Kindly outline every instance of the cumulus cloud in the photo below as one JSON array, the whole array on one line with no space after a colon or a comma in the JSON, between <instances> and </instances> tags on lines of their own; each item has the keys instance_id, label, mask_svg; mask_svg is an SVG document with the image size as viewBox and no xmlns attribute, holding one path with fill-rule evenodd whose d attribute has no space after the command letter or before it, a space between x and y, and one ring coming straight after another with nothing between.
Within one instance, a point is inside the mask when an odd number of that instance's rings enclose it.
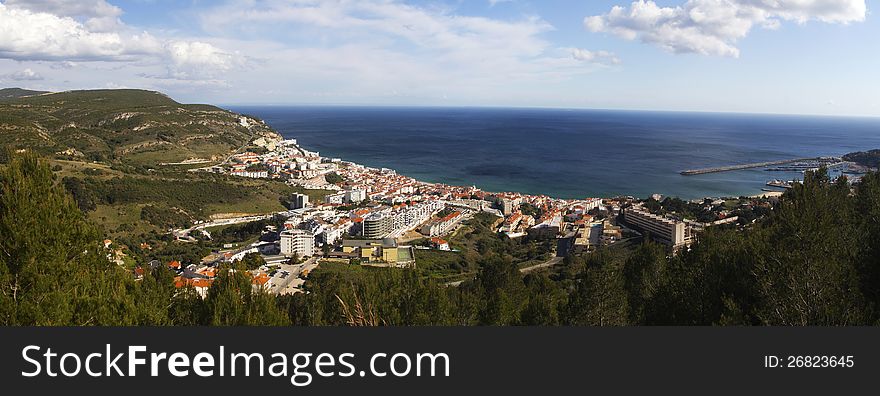
<instances>
[{"instance_id":1,"label":"cumulus cloud","mask_svg":"<svg viewBox=\"0 0 880 396\"><path fill-rule=\"evenodd\" d=\"M119 18L123 12L120 8L111 4L104 0L6 0L3 4L12 9L20 9L46 13L54 15L75 18L82 18L89 29L95 31L108 31L119 28L122 24Z\"/></svg>"},{"instance_id":2,"label":"cumulus cloud","mask_svg":"<svg viewBox=\"0 0 880 396\"><path fill-rule=\"evenodd\" d=\"M172 63L170 74L179 79L196 79L200 76L213 76L217 73L226 72L245 63L245 59L237 54L226 52L209 43L199 42L174 41L169 43L166 47Z\"/></svg>"},{"instance_id":3,"label":"cumulus cloud","mask_svg":"<svg viewBox=\"0 0 880 396\"><path fill-rule=\"evenodd\" d=\"M772 29L778 27L781 21L794 21L801 24L813 20L828 23L847 23L864 21L866 13L865 0L689 0L679 6L663 7L650 0L637 0L628 7L614 6L607 14L585 17L584 24L587 29L594 32L607 32L628 40L638 39L643 42L656 45L670 52L738 57L740 52L735 43L747 36L754 26Z\"/></svg>"},{"instance_id":4,"label":"cumulus cloud","mask_svg":"<svg viewBox=\"0 0 880 396\"><path fill-rule=\"evenodd\" d=\"M52 14L9 7L0 3L0 57L17 60L80 60L118 58L130 51L118 33L96 32L90 31L81 23L70 17L63 17Z\"/></svg>"},{"instance_id":5,"label":"cumulus cloud","mask_svg":"<svg viewBox=\"0 0 880 396\"><path fill-rule=\"evenodd\" d=\"M174 42L169 44L169 50L173 61L178 65L196 67L210 67L225 70L229 69L234 61L233 56L222 51L210 44L201 42Z\"/></svg>"},{"instance_id":6,"label":"cumulus cloud","mask_svg":"<svg viewBox=\"0 0 880 396\"><path fill-rule=\"evenodd\" d=\"M21 81L34 81L43 80L44 78L38 73L27 67L26 69L8 74L2 76L2 80Z\"/></svg>"},{"instance_id":7,"label":"cumulus cloud","mask_svg":"<svg viewBox=\"0 0 880 396\"><path fill-rule=\"evenodd\" d=\"M237 64L234 55L205 42L172 40L163 40L145 32L139 32L122 25L101 24L100 28L94 28L88 24L107 17L117 18L121 10L103 1L34 0L28 1L19 0L0 4L0 58L22 61L52 61L61 67L71 67L77 62L131 62L164 64L168 69L170 74L192 80L202 75L210 76L227 71ZM80 18L88 18L84 23Z\"/></svg>"}]
</instances>

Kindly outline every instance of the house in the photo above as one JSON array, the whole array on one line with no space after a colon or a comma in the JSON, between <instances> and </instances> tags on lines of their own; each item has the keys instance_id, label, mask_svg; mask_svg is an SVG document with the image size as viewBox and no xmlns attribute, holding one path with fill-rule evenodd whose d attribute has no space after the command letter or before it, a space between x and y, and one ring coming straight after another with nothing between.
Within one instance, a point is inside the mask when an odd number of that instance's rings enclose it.
<instances>
[{"instance_id":1,"label":"house","mask_svg":"<svg viewBox=\"0 0 880 396\"><path fill-rule=\"evenodd\" d=\"M174 282L175 288L192 287L203 299L207 294L207 292L213 283L214 279L196 278L186 278L179 276L174 278Z\"/></svg>"},{"instance_id":2,"label":"house","mask_svg":"<svg viewBox=\"0 0 880 396\"><path fill-rule=\"evenodd\" d=\"M447 241L438 237L435 237L431 239L431 245L436 249L445 251L449 251L450 247Z\"/></svg>"}]
</instances>

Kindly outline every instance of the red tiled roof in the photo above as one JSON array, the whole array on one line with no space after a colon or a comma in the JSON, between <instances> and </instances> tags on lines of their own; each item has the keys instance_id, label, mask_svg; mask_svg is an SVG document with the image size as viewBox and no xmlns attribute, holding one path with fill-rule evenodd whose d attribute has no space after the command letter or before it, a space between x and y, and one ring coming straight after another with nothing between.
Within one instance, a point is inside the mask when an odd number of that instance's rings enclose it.
<instances>
[{"instance_id":1,"label":"red tiled roof","mask_svg":"<svg viewBox=\"0 0 880 396\"><path fill-rule=\"evenodd\" d=\"M454 211L441 219L442 222L445 222L453 219L457 217L462 214L458 211Z\"/></svg>"}]
</instances>

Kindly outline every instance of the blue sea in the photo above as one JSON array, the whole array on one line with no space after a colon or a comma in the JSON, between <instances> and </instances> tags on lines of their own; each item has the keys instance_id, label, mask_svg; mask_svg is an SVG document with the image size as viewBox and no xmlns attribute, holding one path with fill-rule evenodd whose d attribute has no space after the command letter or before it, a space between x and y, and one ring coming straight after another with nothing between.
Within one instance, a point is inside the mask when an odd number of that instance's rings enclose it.
<instances>
[{"instance_id":1,"label":"blue sea","mask_svg":"<svg viewBox=\"0 0 880 396\"><path fill-rule=\"evenodd\" d=\"M328 157L336 157L374 167L387 167L420 180L458 185L475 185L486 191L514 191L565 198L604 197L623 195L645 197L655 193L689 199L708 197L751 195L760 193L768 180L802 178L800 173L774 172L757 169L682 177L678 172L689 169L815 156L838 156L849 152L880 148L880 118L857 118L699 113L543 109L348 107L303 107L232 107L234 111L260 117L286 137L297 139L302 146Z\"/></svg>"}]
</instances>

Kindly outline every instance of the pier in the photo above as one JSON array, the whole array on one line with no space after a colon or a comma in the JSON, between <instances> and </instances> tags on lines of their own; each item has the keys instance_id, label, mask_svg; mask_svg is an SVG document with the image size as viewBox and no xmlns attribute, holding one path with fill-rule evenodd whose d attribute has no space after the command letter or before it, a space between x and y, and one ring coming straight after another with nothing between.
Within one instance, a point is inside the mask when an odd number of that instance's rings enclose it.
<instances>
[{"instance_id":1,"label":"pier","mask_svg":"<svg viewBox=\"0 0 880 396\"><path fill-rule=\"evenodd\" d=\"M774 161L764 162L718 167L689 170L686 170L679 173L682 175L688 176L722 172L765 167L801 162L812 161L821 161L825 159L821 157L814 157L812 158L802 158Z\"/></svg>"}]
</instances>

